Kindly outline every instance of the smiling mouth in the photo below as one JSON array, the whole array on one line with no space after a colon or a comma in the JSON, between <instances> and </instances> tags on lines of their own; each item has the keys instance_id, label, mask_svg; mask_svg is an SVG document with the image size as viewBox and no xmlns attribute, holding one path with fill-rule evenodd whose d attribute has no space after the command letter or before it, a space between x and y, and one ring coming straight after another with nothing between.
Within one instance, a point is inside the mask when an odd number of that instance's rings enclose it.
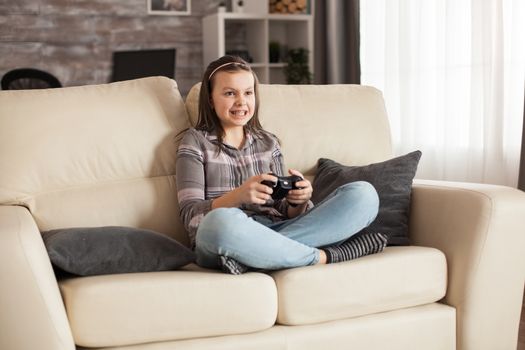
<instances>
[{"instance_id":1,"label":"smiling mouth","mask_svg":"<svg viewBox=\"0 0 525 350\"><path fill-rule=\"evenodd\" d=\"M231 112L229 113L235 117L243 117L247 116L248 112L249 111L243 110L237 110L233 111L229 111Z\"/></svg>"}]
</instances>

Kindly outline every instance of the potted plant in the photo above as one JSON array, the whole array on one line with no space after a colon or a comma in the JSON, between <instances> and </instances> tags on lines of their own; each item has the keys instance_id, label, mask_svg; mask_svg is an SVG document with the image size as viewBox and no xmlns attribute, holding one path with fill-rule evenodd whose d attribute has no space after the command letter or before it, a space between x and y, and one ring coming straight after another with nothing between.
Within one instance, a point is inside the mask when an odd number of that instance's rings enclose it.
<instances>
[{"instance_id":1,"label":"potted plant","mask_svg":"<svg viewBox=\"0 0 525 350\"><path fill-rule=\"evenodd\" d=\"M284 73L288 84L311 84L313 79L313 75L310 71L308 63L308 50L303 48L298 48L294 49L289 49L287 57L287 65L284 69Z\"/></svg>"}]
</instances>

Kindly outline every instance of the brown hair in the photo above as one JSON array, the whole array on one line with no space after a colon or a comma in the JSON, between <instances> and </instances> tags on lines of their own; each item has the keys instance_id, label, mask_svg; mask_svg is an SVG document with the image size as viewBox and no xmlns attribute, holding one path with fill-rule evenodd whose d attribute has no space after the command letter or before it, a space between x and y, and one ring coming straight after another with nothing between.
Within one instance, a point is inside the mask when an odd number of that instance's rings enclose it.
<instances>
[{"instance_id":1,"label":"brown hair","mask_svg":"<svg viewBox=\"0 0 525 350\"><path fill-rule=\"evenodd\" d=\"M204 74L201 85L199 99L198 120L195 128L199 130L212 131L216 131L219 144L219 150L222 150L222 141L224 136L224 130L214 109L211 102L211 94L216 73L221 71L232 72L246 71L252 73L254 80L255 108L253 116L244 127L244 131L249 131L256 134L263 130L258 117L259 97L258 89L259 83L256 75L245 60L239 57L235 56L226 55L210 63L207 68Z\"/></svg>"}]
</instances>

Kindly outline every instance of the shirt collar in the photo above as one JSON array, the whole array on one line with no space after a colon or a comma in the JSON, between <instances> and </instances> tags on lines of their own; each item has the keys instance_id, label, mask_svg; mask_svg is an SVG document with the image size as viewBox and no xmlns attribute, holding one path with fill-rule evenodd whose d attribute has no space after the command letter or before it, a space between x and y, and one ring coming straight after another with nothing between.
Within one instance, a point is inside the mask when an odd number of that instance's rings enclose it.
<instances>
[{"instance_id":1,"label":"shirt collar","mask_svg":"<svg viewBox=\"0 0 525 350\"><path fill-rule=\"evenodd\" d=\"M259 136L252 134L249 130L245 130L246 137L246 141L243 146L244 147L240 150L243 150L252 145L255 141L255 139L260 138ZM204 135L207 140L213 143L218 143L217 136L217 134L215 130L211 131L205 131ZM235 149L235 148L227 144L223 143L222 143L224 146L230 149Z\"/></svg>"}]
</instances>

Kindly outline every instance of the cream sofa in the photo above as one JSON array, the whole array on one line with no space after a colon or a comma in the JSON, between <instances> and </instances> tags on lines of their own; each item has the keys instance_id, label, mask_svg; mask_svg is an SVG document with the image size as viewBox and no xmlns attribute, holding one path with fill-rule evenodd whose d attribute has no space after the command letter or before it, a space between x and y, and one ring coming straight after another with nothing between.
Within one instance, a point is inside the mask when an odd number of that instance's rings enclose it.
<instances>
[{"instance_id":1,"label":"cream sofa","mask_svg":"<svg viewBox=\"0 0 525 350\"><path fill-rule=\"evenodd\" d=\"M198 85L193 88L184 104L174 81L158 77L104 85L45 90L0 92L0 350L127 349L131 350L190 349L448 349L495 350L516 348L524 280L525 194L509 187L417 180L413 187L409 229L413 246L388 248L382 253L339 264L299 268L267 274L251 272L237 277L191 265L177 271L109 275L64 279L57 282L39 232L55 228L118 225L152 229L188 243L178 216L175 176L176 134L189 125L188 116L195 118ZM327 157L348 165L362 165L392 158L389 127L381 93L374 88L348 85L306 86L262 85L261 90L261 118L265 127L280 136L288 167L299 169L312 179L318 157Z\"/></svg>"}]
</instances>

